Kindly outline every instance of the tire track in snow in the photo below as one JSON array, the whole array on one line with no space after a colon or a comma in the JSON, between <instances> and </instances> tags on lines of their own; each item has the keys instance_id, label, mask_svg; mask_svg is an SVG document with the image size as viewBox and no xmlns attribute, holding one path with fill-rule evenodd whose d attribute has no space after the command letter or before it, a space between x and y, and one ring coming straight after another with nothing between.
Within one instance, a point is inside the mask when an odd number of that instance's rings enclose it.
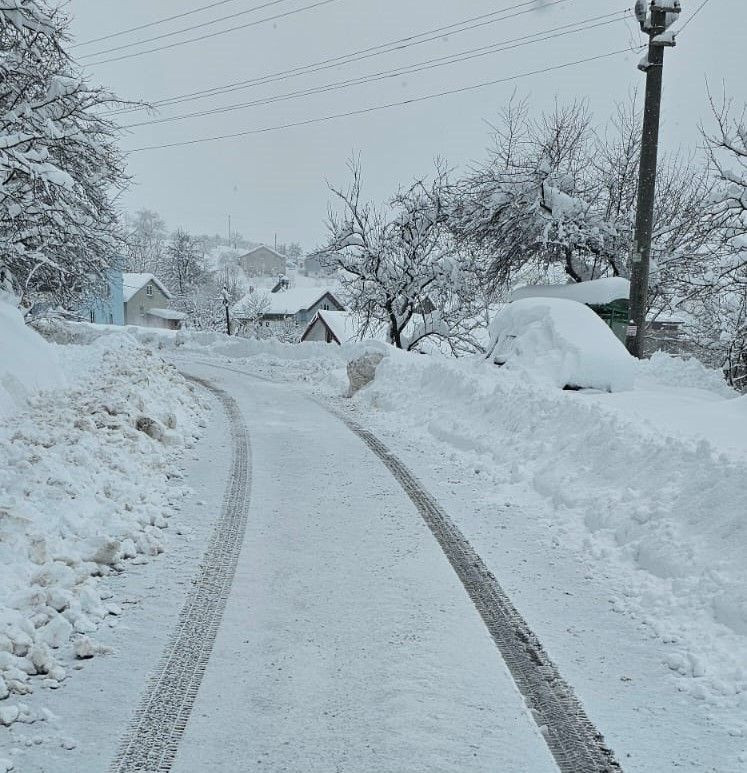
<instances>
[{"instance_id":1,"label":"tire track in snow","mask_svg":"<svg viewBox=\"0 0 747 773\"><path fill-rule=\"evenodd\" d=\"M594 726L571 688L564 680L535 635L464 535L404 464L373 434L348 417L316 400L324 408L336 416L363 441L378 456L410 498L439 544L481 616L562 773L618 773L622 769L600 733Z\"/></svg>"},{"instance_id":2,"label":"tire track in snow","mask_svg":"<svg viewBox=\"0 0 747 773\"><path fill-rule=\"evenodd\" d=\"M482 618L562 773L620 773L621 767L599 732L588 717L582 705L543 648L541 643L488 568L459 529L412 473L377 437L344 414L314 397L308 398L337 418L365 442L389 470L413 503L438 542ZM266 382L277 383L265 377L204 360L201 364L233 372Z\"/></svg>"},{"instance_id":3,"label":"tire track in snow","mask_svg":"<svg viewBox=\"0 0 747 773\"><path fill-rule=\"evenodd\" d=\"M212 392L219 400L228 417L231 434L232 464L220 518L215 528L175 627L133 719L121 742L118 754L110 769L111 773L132 773L136 771L170 771L189 718L215 639L232 583L243 540L248 512L250 488L251 454L248 433L237 403L225 392L200 378L186 377Z\"/></svg>"}]
</instances>

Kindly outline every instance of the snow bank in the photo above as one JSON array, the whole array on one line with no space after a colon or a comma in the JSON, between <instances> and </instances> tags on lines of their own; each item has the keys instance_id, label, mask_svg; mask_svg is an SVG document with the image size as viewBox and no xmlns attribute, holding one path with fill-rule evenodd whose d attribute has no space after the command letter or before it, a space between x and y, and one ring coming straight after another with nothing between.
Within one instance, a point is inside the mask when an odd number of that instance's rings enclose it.
<instances>
[{"instance_id":1,"label":"snow bank","mask_svg":"<svg viewBox=\"0 0 747 773\"><path fill-rule=\"evenodd\" d=\"M634 361L607 325L589 308L575 301L553 298L527 298L512 302L500 310L490 325L491 343L489 350L491 361L523 374L528 380L561 388L566 387L593 388L609 391L631 390L634 379Z\"/></svg>"},{"instance_id":2,"label":"snow bank","mask_svg":"<svg viewBox=\"0 0 747 773\"><path fill-rule=\"evenodd\" d=\"M56 688L66 678L76 658L86 658L101 652L94 635L104 617L121 614L100 578L124 567L127 559L142 563L163 550L163 533L174 505L186 492L168 481L180 452L193 443L202 407L191 386L151 351L137 346L130 336L103 336L86 345L66 347L63 361L73 388L40 393L31 399L27 408L5 422L0 433L0 724L41 719L23 704L23 696L38 688ZM30 339L38 351L48 351L34 334Z\"/></svg>"},{"instance_id":3,"label":"snow bank","mask_svg":"<svg viewBox=\"0 0 747 773\"><path fill-rule=\"evenodd\" d=\"M653 384L660 386L678 388L689 388L701 390L726 398L735 398L740 394L726 383L722 373L708 368L695 358L691 357L684 358L676 357L664 352L655 352L650 359L636 361L636 386L643 386Z\"/></svg>"},{"instance_id":4,"label":"snow bank","mask_svg":"<svg viewBox=\"0 0 747 773\"><path fill-rule=\"evenodd\" d=\"M36 332L25 325L20 311L5 298L5 294L0 291L0 418L6 418L24 407L28 398L42 390L60 387L64 380L55 346L49 343Z\"/></svg>"},{"instance_id":5,"label":"snow bank","mask_svg":"<svg viewBox=\"0 0 747 773\"><path fill-rule=\"evenodd\" d=\"M481 471L480 480L527 502L544 501L544 506L531 506L536 516L550 518L564 536L566 550L578 550L580 560L597 562L599 576L614 577L621 592L614 602L614 610L636 616L658 638L666 655L664 665L681 680L680 688L708 701L747 706L747 458L727 457L705 440L690 441L651 431L649 424L602 407L617 395L564 392L527 383L522 374L483 362L412 356L386 358L378 370L376 380L353 400L370 411L365 421L421 447L445 445L453 459L461 459L466 469ZM742 398L727 400L711 392L706 401L738 408ZM659 359L646 366L650 377L660 364L665 372L675 369L671 362Z\"/></svg>"}]
</instances>

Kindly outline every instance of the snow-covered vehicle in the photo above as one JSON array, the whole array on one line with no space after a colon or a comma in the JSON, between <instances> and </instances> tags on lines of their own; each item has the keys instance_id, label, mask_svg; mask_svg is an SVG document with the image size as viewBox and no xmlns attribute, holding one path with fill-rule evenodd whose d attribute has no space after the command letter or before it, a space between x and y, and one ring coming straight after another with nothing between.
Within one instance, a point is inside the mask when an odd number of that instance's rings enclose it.
<instances>
[{"instance_id":1,"label":"snow-covered vehicle","mask_svg":"<svg viewBox=\"0 0 747 773\"><path fill-rule=\"evenodd\" d=\"M572 300L553 298L525 298L506 305L495 317L490 326L491 340L487 357L496 364L521 373L532 381L557 387L579 389L588 388L606 391L620 391L632 388L634 377L634 361L623 345L599 316L583 304Z\"/></svg>"}]
</instances>

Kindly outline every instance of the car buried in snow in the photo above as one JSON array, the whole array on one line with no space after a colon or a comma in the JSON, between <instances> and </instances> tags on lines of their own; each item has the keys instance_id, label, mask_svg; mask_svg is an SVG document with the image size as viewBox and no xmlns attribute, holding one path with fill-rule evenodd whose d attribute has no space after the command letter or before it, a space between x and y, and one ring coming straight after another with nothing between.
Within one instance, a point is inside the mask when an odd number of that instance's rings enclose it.
<instances>
[{"instance_id":1,"label":"car buried in snow","mask_svg":"<svg viewBox=\"0 0 747 773\"><path fill-rule=\"evenodd\" d=\"M487 359L530 382L562 389L591 389L609 392L628 390L633 386L635 361L605 322L591 309L577 301L555 298L524 298L512 302L501 309L492 321L490 328L491 337Z\"/></svg>"}]
</instances>

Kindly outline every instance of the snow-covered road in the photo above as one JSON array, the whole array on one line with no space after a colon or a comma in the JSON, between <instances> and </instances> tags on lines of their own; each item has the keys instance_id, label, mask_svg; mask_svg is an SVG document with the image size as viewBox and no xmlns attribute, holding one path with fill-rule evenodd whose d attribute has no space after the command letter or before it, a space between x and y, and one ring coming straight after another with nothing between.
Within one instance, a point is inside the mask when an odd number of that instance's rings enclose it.
<instances>
[{"instance_id":1,"label":"snow-covered road","mask_svg":"<svg viewBox=\"0 0 747 773\"><path fill-rule=\"evenodd\" d=\"M182 773L207 770L350 771L556 770L555 764L479 616L449 564L413 506L381 463L343 424L312 401L287 387L265 384L232 372L194 365L189 370L226 389L238 402L252 438L253 458L251 502L244 546L222 624L173 767Z\"/></svg>"},{"instance_id":2,"label":"snow-covered road","mask_svg":"<svg viewBox=\"0 0 747 773\"><path fill-rule=\"evenodd\" d=\"M386 378L379 379L353 401L340 400L340 368L329 376L332 388L316 388L335 361L293 349L294 358L230 359L213 352L175 348L167 354L183 372L205 382L199 390L212 406L205 435L169 473L178 489L186 481L193 494L176 500L164 534L165 554L143 559L106 579L109 594L127 611L98 630L95 637L112 655L69 665L78 672L60 688L28 697L32 712L51 712L42 724L14 724L9 755L23 773L173 771L470 771L557 771L562 757L553 738L572 739L547 706L560 695L561 714L572 715L551 662L535 669L531 656L538 652L525 618L581 699L589 716L610 742L625 772L658 773L683 767L705 773L741 773L739 712L694 698L670 683L658 643L636 621L609 607L619 585L568 540L556 513L549 517L546 502L498 476L488 478L483 462L432 442L443 423L423 422L413 404L386 412ZM518 464L529 463L512 430L498 447ZM511 605L492 578L494 572L524 616L511 625ZM606 764L560 765L563 771L604 771ZM508 643L490 626L501 625L501 606ZM521 668L542 675L532 686ZM512 637L525 662L512 659ZM547 686L550 700L535 699ZM587 741L595 729L580 728Z\"/></svg>"}]
</instances>

